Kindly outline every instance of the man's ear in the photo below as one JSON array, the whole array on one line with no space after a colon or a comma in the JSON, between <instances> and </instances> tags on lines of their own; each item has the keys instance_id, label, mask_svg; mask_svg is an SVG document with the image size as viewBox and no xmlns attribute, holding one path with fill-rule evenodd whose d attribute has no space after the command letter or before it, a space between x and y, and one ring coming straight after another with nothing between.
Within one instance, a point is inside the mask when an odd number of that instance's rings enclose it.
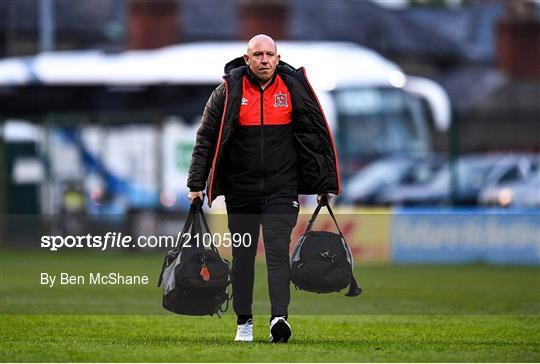
<instances>
[{"instance_id":1,"label":"man's ear","mask_svg":"<svg viewBox=\"0 0 540 364\"><path fill-rule=\"evenodd\" d=\"M277 57L279 63L280 60L280 55L278 53Z\"/></svg>"},{"instance_id":2,"label":"man's ear","mask_svg":"<svg viewBox=\"0 0 540 364\"><path fill-rule=\"evenodd\" d=\"M249 65L249 57L248 55L244 55L243 57L246 64Z\"/></svg>"}]
</instances>

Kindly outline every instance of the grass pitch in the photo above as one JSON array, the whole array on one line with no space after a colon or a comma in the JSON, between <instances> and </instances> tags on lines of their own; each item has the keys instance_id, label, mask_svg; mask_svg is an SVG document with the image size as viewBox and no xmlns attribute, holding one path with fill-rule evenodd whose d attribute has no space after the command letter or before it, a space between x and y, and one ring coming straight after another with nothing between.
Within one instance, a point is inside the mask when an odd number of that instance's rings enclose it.
<instances>
[{"instance_id":1,"label":"grass pitch","mask_svg":"<svg viewBox=\"0 0 540 364\"><path fill-rule=\"evenodd\" d=\"M186 317L164 313L160 306L161 291L154 286L160 268L161 256L153 254L59 254L24 252L1 252L1 274L0 361L78 361L133 362L152 361L255 362L446 361L515 362L540 362L540 269L536 267L512 267L473 265L465 266L416 266L370 265L357 268L357 276L365 291L359 298L351 299L340 294L320 295L293 291L290 321L294 332L288 345L272 345L268 343L268 301L265 266L258 263L255 293L255 343L234 343L235 319L230 313L221 317ZM151 285L143 287L70 286L48 288L39 286L39 273L43 271L52 273L119 272L150 275Z\"/></svg>"}]
</instances>

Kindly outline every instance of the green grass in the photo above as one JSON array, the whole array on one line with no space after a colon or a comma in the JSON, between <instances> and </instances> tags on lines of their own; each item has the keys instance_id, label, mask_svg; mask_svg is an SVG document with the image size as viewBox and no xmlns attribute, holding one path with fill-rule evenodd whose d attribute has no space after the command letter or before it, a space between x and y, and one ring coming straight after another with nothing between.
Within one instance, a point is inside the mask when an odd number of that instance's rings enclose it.
<instances>
[{"instance_id":1,"label":"green grass","mask_svg":"<svg viewBox=\"0 0 540 364\"><path fill-rule=\"evenodd\" d=\"M519 362L540 360L538 333L540 323L538 317L493 315L471 316L392 315L362 316L298 316L290 318L294 333L288 345L272 345L267 343L267 316L255 316L256 341L252 343L233 343L234 318L228 315L222 319L172 316L145 316L135 315L113 316L89 315L8 315L2 317L0 358L4 361L120 361L137 362L141 361L266 362L284 362L403 361L447 361Z\"/></svg>"},{"instance_id":2,"label":"green grass","mask_svg":"<svg viewBox=\"0 0 540 364\"><path fill-rule=\"evenodd\" d=\"M357 268L357 277L365 290L362 296L351 299L340 294L318 295L293 290L290 321L293 327L293 336L289 345L271 345L267 343L269 310L265 266L258 263L254 305L256 342L252 343L234 343L235 319L233 315L196 318L167 314L160 306L161 292L155 285L162 257L155 254L98 254L3 251L0 258L0 361L135 361L271 362L410 361L540 362L540 268L474 265L458 266L424 266L368 265ZM72 286L48 288L39 285L39 272L65 273L112 272L150 275L151 285L134 287Z\"/></svg>"}]
</instances>

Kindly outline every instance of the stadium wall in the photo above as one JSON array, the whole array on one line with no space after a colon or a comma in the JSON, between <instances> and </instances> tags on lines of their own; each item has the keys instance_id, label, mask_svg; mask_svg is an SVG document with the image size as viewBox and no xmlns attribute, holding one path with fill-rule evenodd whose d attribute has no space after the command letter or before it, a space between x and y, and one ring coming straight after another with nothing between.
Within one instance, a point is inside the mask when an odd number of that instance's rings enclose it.
<instances>
[{"instance_id":1,"label":"stadium wall","mask_svg":"<svg viewBox=\"0 0 540 364\"><path fill-rule=\"evenodd\" d=\"M540 265L540 210L460 209L422 208L406 209L366 208L364 209L336 209L337 218L341 229L345 235L357 262L383 263L458 264L475 263L498 264ZM292 235L292 250L306 227L311 215L310 211L303 209ZM210 214L212 233L227 233L227 215L223 212ZM317 219L314 229L336 231L333 221L327 213L321 213ZM264 245L260 236L257 259L264 260ZM230 249L220 248L226 256L230 256Z\"/></svg>"}]
</instances>

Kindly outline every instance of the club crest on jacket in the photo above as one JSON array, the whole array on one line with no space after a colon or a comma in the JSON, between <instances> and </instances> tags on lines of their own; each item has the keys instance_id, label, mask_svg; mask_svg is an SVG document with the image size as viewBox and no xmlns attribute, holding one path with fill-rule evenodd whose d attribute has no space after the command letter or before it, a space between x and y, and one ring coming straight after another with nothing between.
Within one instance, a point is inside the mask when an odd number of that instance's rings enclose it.
<instances>
[{"instance_id":1,"label":"club crest on jacket","mask_svg":"<svg viewBox=\"0 0 540 364\"><path fill-rule=\"evenodd\" d=\"M281 93L277 93L279 94L274 94L274 107L288 107L287 98L287 94Z\"/></svg>"}]
</instances>

